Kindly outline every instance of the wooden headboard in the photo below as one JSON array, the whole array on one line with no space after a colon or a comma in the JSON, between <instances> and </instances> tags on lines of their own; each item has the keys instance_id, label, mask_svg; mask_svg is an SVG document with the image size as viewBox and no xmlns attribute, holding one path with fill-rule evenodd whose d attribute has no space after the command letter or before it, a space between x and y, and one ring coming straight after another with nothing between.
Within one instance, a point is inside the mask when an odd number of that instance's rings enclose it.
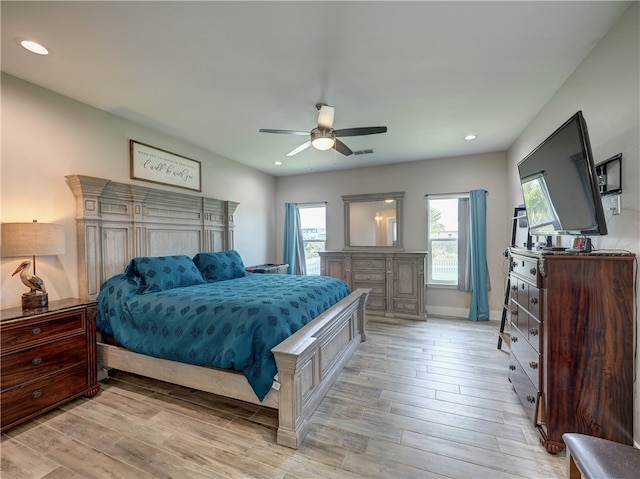
<instances>
[{"instance_id":1,"label":"wooden headboard","mask_svg":"<svg viewBox=\"0 0 640 479\"><path fill-rule=\"evenodd\" d=\"M181 254L192 256L199 252L232 249L234 244L233 227L233 215L238 203L140 186L115 182L105 179L76 175L67 175L66 180L77 201L77 233L79 272L79 292L82 299L95 299L103 282L115 274L122 273L131 259L140 256L155 256Z\"/></svg>"}]
</instances>

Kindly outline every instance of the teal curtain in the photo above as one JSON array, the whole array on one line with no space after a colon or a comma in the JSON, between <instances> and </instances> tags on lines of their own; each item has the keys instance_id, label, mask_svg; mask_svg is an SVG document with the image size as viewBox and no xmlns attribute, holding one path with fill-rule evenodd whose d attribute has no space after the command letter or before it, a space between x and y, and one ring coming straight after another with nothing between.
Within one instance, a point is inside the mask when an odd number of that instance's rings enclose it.
<instances>
[{"instance_id":1,"label":"teal curtain","mask_svg":"<svg viewBox=\"0 0 640 479\"><path fill-rule=\"evenodd\" d=\"M285 263L288 263L288 274L302 275L306 275L306 268L304 246L301 225L300 216L297 204L293 203L285 203L284 247L283 256Z\"/></svg>"},{"instance_id":2,"label":"teal curtain","mask_svg":"<svg viewBox=\"0 0 640 479\"><path fill-rule=\"evenodd\" d=\"M489 320L489 305L488 296L489 284L487 271L486 246L486 190L471 190L469 198L469 211L470 225L469 229L472 289L472 295L469 316L469 320L476 321L484 321Z\"/></svg>"}]
</instances>

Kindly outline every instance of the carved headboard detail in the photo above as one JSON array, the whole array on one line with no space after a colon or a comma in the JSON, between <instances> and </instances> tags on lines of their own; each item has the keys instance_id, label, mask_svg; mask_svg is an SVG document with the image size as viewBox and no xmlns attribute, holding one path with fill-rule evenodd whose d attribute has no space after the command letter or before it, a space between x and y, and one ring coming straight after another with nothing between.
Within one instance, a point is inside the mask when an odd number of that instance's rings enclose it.
<instances>
[{"instance_id":1,"label":"carved headboard detail","mask_svg":"<svg viewBox=\"0 0 640 479\"><path fill-rule=\"evenodd\" d=\"M233 215L239 203L115 182L105 179L76 175L67 175L66 180L77 200L77 231L80 297L91 299L97 298L101 284L115 274L121 273L132 258L140 256L155 256L181 254L192 256L199 252L232 249L234 243L233 228Z\"/></svg>"}]
</instances>

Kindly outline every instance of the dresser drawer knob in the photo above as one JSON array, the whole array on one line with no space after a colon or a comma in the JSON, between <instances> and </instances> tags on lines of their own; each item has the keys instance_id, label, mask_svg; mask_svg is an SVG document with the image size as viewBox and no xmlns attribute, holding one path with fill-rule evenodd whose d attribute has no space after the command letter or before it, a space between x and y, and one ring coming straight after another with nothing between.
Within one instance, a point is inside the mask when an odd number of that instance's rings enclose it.
<instances>
[{"instance_id":1,"label":"dresser drawer knob","mask_svg":"<svg viewBox=\"0 0 640 479\"><path fill-rule=\"evenodd\" d=\"M517 316L518 314L518 310L516 309L512 309L511 311L511 315L513 316Z\"/></svg>"},{"instance_id":2,"label":"dresser drawer knob","mask_svg":"<svg viewBox=\"0 0 640 479\"><path fill-rule=\"evenodd\" d=\"M537 271L536 272L536 268L531 268L530 270L530 274L533 275L535 275Z\"/></svg>"},{"instance_id":3,"label":"dresser drawer knob","mask_svg":"<svg viewBox=\"0 0 640 479\"><path fill-rule=\"evenodd\" d=\"M31 395L33 399L37 399L41 397L42 395L42 391L38 389L38 390L33 391L32 395Z\"/></svg>"},{"instance_id":4,"label":"dresser drawer knob","mask_svg":"<svg viewBox=\"0 0 640 479\"><path fill-rule=\"evenodd\" d=\"M40 365L42 362L42 358L40 357L36 357L32 359L31 363L35 366Z\"/></svg>"},{"instance_id":5,"label":"dresser drawer knob","mask_svg":"<svg viewBox=\"0 0 640 479\"><path fill-rule=\"evenodd\" d=\"M538 336L539 332L537 328L530 328L529 330L529 334L532 336Z\"/></svg>"},{"instance_id":6,"label":"dresser drawer knob","mask_svg":"<svg viewBox=\"0 0 640 479\"><path fill-rule=\"evenodd\" d=\"M530 403L534 404L536 400L534 396L528 395L527 394L526 400Z\"/></svg>"},{"instance_id":7,"label":"dresser drawer knob","mask_svg":"<svg viewBox=\"0 0 640 479\"><path fill-rule=\"evenodd\" d=\"M530 300L531 304L536 305L537 305L539 300L538 299L537 297L534 297L530 298Z\"/></svg>"},{"instance_id":8,"label":"dresser drawer knob","mask_svg":"<svg viewBox=\"0 0 640 479\"><path fill-rule=\"evenodd\" d=\"M516 343L517 341L518 343L518 337L514 336L512 336L512 342Z\"/></svg>"},{"instance_id":9,"label":"dresser drawer knob","mask_svg":"<svg viewBox=\"0 0 640 479\"><path fill-rule=\"evenodd\" d=\"M513 371L516 369L516 366L513 364L509 364L509 368L512 372Z\"/></svg>"},{"instance_id":10,"label":"dresser drawer knob","mask_svg":"<svg viewBox=\"0 0 640 479\"><path fill-rule=\"evenodd\" d=\"M538 368L538 363L534 361L530 361L529 364L530 368L535 370L536 369Z\"/></svg>"},{"instance_id":11,"label":"dresser drawer knob","mask_svg":"<svg viewBox=\"0 0 640 479\"><path fill-rule=\"evenodd\" d=\"M40 334L42 332L41 328L37 327L36 327L31 330L31 334L34 336Z\"/></svg>"},{"instance_id":12,"label":"dresser drawer knob","mask_svg":"<svg viewBox=\"0 0 640 479\"><path fill-rule=\"evenodd\" d=\"M514 291L517 291L518 289L517 285L514 285L510 288Z\"/></svg>"}]
</instances>

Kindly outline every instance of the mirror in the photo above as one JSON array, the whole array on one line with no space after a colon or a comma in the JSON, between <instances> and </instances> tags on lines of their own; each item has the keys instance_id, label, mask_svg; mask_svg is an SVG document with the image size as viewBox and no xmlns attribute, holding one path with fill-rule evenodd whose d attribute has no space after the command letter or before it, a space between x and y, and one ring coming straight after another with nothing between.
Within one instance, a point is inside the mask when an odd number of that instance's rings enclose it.
<instances>
[{"instance_id":1,"label":"mirror","mask_svg":"<svg viewBox=\"0 0 640 479\"><path fill-rule=\"evenodd\" d=\"M402 234L402 204L404 196L404 192L351 195L342 195L345 211L345 249L362 248L372 248L403 249Z\"/></svg>"}]
</instances>

